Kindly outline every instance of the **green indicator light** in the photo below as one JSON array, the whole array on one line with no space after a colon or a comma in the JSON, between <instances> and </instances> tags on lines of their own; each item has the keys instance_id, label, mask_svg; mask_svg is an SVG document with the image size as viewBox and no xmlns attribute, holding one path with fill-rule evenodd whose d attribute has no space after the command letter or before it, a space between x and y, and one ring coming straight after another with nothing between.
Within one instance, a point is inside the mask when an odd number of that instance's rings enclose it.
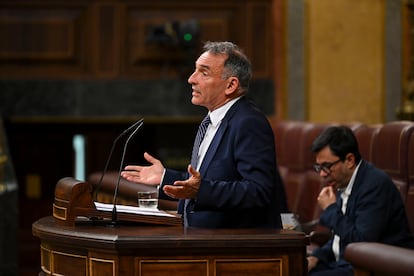
<instances>
[{"instance_id":1,"label":"green indicator light","mask_svg":"<svg viewBox=\"0 0 414 276\"><path fill-rule=\"evenodd\" d=\"M192 35L188 33L184 34L184 40L187 41L191 41L192 39Z\"/></svg>"}]
</instances>

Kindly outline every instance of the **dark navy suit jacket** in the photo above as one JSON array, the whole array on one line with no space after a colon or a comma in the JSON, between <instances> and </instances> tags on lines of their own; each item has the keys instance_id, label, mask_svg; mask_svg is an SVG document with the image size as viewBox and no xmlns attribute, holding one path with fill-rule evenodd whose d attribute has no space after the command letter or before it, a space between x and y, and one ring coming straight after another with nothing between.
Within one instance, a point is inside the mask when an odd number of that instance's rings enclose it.
<instances>
[{"instance_id":1,"label":"dark navy suit jacket","mask_svg":"<svg viewBox=\"0 0 414 276\"><path fill-rule=\"evenodd\" d=\"M187 214L189 226L211 228L282 228L279 208L281 201L285 200L283 187L278 172L275 157L275 144L272 130L267 119L246 97L242 97L229 109L222 121L211 143L200 167L200 171L202 179L197 198L191 201L187 209ZM175 181L189 178L187 173L166 169L162 185L171 184ZM178 211L182 214L184 200L180 200ZM160 198L166 197L161 188Z\"/></svg>"},{"instance_id":2,"label":"dark navy suit jacket","mask_svg":"<svg viewBox=\"0 0 414 276\"><path fill-rule=\"evenodd\" d=\"M341 265L347 265L343 257L345 246L352 242L378 242L400 246L414 248L414 242L410 233L407 218L401 196L398 190L392 181L385 173L362 159L362 162L357 173L351 193L348 199L346 214L342 214L339 204L339 200L325 209L320 218L320 223L329 228L340 237L340 259L338 263L335 263L334 255L331 249L333 240L331 240L312 254L326 263L330 263L334 266Z\"/></svg>"}]
</instances>

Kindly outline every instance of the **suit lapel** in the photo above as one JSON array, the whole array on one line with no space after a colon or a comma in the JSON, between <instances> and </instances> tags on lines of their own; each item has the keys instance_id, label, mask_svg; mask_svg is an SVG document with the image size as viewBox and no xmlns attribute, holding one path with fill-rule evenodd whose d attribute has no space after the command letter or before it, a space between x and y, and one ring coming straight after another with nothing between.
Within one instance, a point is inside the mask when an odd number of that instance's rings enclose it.
<instances>
[{"instance_id":1,"label":"suit lapel","mask_svg":"<svg viewBox=\"0 0 414 276\"><path fill-rule=\"evenodd\" d=\"M203 177L212 159L216 152L226 130L228 125L228 122L223 120L212 141L206 153L202 163L200 167L200 172Z\"/></svg>"},{"instance_id":2,"label":"suit lapel","mask_svg":"<svg viewBox=\"0 0 414 276\"><path fill-rule=\"evenodd\" d=\"M202 163L200 167L200 170L201 176L204 176L207 169L217 150L228 127L229 122L237 110L239 110L241 105L246 101L245 97L243 97L237 101L227 112L222 121L207 151Z\"/></svg>"},{"instance_id":3,"label":"suit lapel","mask_svg":"<svg viewBox=\"0 0 414 276\"><path fill-rule=\"evenodd\" d=\"M355 179L354 182L351 193L348 198L346 213L347 214L349 213L351 209L353 209L355 205L356 195L359 194L358 190L360 189L363 184L364 183L360 180L364 178L363 176L362 177L360 176L366 174L365 173L367 168L367 163L363 160L362 160Z\"/></svg>"}]
</instances>

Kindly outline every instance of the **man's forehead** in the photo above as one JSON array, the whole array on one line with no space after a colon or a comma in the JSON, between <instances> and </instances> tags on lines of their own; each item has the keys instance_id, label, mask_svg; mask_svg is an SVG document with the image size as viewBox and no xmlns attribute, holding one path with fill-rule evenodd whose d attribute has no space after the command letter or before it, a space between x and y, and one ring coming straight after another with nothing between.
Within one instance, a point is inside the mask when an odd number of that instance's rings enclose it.
<instances>
[{"instance_id":1,"label":"man's forehead","mask_svg":"<svg viewBox=\"0 0 414 276\"><path fill-rule=\"evenodd\" d=\"M196 62L196 65L205 68L210 69L219 67L223 67L225 58L225 55L221 54L212 54L208 52L204 52L204 53L200 55Z\"/></svg>"},{"instance_id":2,"label":"man's forehead","mask_svg":"<svg viewBox=\"0 0 414 276\"><path fill-rule=\"evenodd\" d=\"M325 147L321 149L317 154L316 152L316 157L317 161L328 161L336 157L334 153L332 151L329 146L325 146Z\"/></svg>"}]
</instances>

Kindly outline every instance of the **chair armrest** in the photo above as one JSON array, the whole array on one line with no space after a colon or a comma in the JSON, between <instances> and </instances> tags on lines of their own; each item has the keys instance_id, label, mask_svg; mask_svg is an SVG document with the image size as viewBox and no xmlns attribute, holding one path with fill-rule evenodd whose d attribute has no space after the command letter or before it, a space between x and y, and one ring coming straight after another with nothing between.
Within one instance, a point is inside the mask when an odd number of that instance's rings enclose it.
<instances>
[{"instance_id":1,"label":"chair armrest","mask_svg":"<svg viewBox=\"0 0 414 276\"><path fill-rule=\"evenodd\" d=\"M356 269L363 269L372 272L379 272L383 274L396 275L413 275L414 269L414 250L385 244L369 242L360 242L356 243L350 243L345 250L345 259L351 263Z\"/></svg>"}]
</instances>

